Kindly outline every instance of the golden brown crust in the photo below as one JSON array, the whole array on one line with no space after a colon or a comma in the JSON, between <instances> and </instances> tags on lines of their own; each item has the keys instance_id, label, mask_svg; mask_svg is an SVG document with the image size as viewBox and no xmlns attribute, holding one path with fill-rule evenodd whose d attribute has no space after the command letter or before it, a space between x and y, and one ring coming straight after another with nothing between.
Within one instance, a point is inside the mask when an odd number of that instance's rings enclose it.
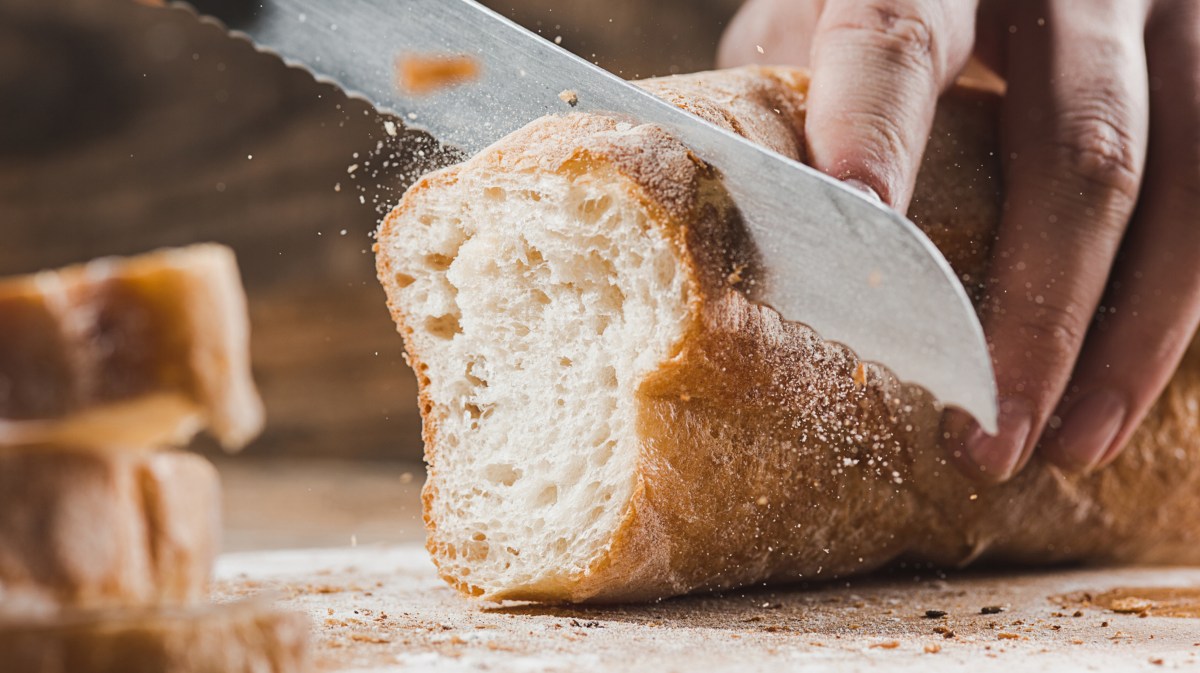
<instances>
[{"instance_id":1,"label":"golden brown crust","mask_svg":"<svg viewBox=\"0 0 1200 673\"><path fill-rule=\"evenodd\" d=\"M0 449L0 614L45 615L73 609L196 603L206 599L211 572L220 545L220 487L215 469L200 456L178 452L145 453L117 452L103 455L88 451L36 446Z\"/></svg>"},{"instance_id":2,"label":"golden brown crust","mask_svg":"<svg viewBox=\"0 0 1200 673\"><path fill-rule=\"evenodd\" d=\"M280 612L253 601L186 608L134 609L74 613L45 619L0 619L0 652L4 653L3 670L10 673L303 673L312 669L307 643L311 626L307 618L297 614Z\"/></svg>"},{"instance_id":3,"label":"golden brown crust","mask_svg":"<svg viewBox=\"0 0 1200 673\"><path fill-rule=\"evenodd\" d=\"M757 582L829 577L871 570L902 556L951 565L986 558L1025 562L1200 561L1200 444L1197 440L1200 346L1194 346L1161 399L1117 463L1092 476L1068 476L1037 460L1012 482L997 486L977 486L949 465L936 445L940 415L927 393L898 382L882 369L859 363L851 353L745 299L743 267L754 257L735 214L703 166L681 169L679 144L657 137L639 151L601 141L610 122L577 115L539 120L465 164L417 185L418 191L480 166L523 166L531 172L561 170L563 157L584 153L593 165L613 168L637 187L631 193L660 207L654 224L677 241L695 292L680 350L644 380L638 392L641 451L634 497L607 553L573 581L536 594L514 589L496 596L511 599L612 601L651 598ZM1000 170L995 133L999 93L965 86L942 100L909 215L942 250L970 289L983 277L1001 205ZM645 84L652 92L797 159L804 159L803 116L805 76L798 70L753 68L664 79ZM431 552L438 563L443 549L428 505L437 495L437 420L423 392L422 402L431 475L425 493ZM468 594L482 591L442 566L443 577ZM427 382L410 339L407 344L424 387ZM403 202L384 226L381 241L406 206ZM379 255L381 278L388 287L387 255ZM392 313L406 331L399 306Z\"/></svg>"},{"instance_id":4,"label":"golden brown crust","mask_svg":"<svg viewBox=\"0 0 1200 673\"><path fill-rule=\"evenodd\" d=\"M260 431L263 410L249 374L247 306L232 251L218 245L198 245L125 259L106 258L78 266L0 281L0 388L0 444L53 444L139 447L183 442L205 424L226 447L238 448Z\"/></svg>"}]
</instances>

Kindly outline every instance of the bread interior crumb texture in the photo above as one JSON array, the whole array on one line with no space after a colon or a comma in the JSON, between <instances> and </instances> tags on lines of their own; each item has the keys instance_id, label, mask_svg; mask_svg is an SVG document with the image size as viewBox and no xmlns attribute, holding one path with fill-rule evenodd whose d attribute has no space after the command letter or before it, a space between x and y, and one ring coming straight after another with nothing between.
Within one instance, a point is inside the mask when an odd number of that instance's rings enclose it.
<instances>
[{"instance_id":1,"label":"bread interior crumb texture","mask_svg":"<svg viewBox=\"0 0 1200 673\"><path fill-rule=\"evenodd\" d=\"M544 171L534 180L521 172L481 171L442 174L436 189L413 188L396 214L386 246L394 301L405 312L410 352L421 356L414 364L424 384L431 479L426 491L427 521L437 522L430 539L442 564L443 576L457 578L471 594L492 596L512 590L548 594L578 578L608 549L633 497L639 455L635 392L642 378L672 356L687 324L689 286L678 249L636 194L639 188L611 167L593 164L589 170Z\"/></svg>"}]
</instances>

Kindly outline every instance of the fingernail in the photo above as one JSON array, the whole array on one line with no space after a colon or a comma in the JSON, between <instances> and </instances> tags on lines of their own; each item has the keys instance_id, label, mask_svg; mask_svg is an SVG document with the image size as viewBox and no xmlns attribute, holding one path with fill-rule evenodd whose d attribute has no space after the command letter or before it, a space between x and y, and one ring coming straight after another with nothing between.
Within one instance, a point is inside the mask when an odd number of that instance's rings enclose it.
<instances>
[{"instance_id":1,"label":"fingernail","mask_svg":"<svg viewBox=\"0 0 1200 673\"><path fill-rule=\"evenodd\" d=\"M985 433L974 420L944 423L943 428L953 450L962 453L961 458L973 465L978 472L977 476L992 481L1002 481L1011 477L1020 465L1031 430L1033 417L1031 403L1019 398L1001 399L997 434L993 436ZM954 414L960 419L966 416Z\"/></svg>"},{"instance_id":2,"label":"fingernail","mask_svg":"<svg viewBox=\"0 0 1200 673\"><path fill-rule=\"evenodd\" d=\"M852 178L848 178L842 182L847 185L866 194L870 198L880 203L883 203L881 198L875 190L863 181Z\"/></svg>"},{"instance_id":3,"label":"fingernail","mask_svg":"<svg viewBox=\"0 0 1200 673\"><path fill-rule=\"evenodd\" d=\"M1069 469L1084 471L1094 468L1104 458L1124 423L1127 413L1126 403L1122 396L1109 388L1099 388L1089 392L1072 403L1063 417L1062 424L1050 440L1048 446L1055 463Z\"/></svg>"}]
</instances>

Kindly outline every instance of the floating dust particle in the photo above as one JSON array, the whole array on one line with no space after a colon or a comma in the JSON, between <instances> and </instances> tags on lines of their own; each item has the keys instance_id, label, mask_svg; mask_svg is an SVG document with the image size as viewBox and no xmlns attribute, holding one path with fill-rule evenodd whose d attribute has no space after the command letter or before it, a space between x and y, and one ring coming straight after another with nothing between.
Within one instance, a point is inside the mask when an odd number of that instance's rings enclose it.
<instances>
[{"instance_id":1,"label":"floating dust particle","mask_svg":"<svg viewBox=\"0 0 1200 673\"><path fill-rule=\"evenodd\" d=\"M400 484L406 484L411 483L414 479L414 475L410 472L405 472L400 475Z\"/></svg>"},{"instance_id":2,"label":"floating dust particle","mask_svg":"<svg viewBox=\"0 0 1200 673\"><path fill-rule=\"evenodd\" d=\"M867 381L867 370L864 362L859 361L853 374L854 386L856 390L865 386Z\"/></svg>"},{"instance_id":3,"label":"floating dust particle","mask_svg":"<svg viewBox=\"0 0 1200 673\"><path fill-rule=\"evenodd\" d=\"M383 125L385 132L391 137L397 137L397 128L395 122L388 120L384 120Z\"/></svg>"},{"instance_id":4,"label":"floating dust particle","mask_svg":"<svg viewBox=\"0 0 1200 673\"><path fill-rule=\"evenodd\" d=\"M578 95L575 90L567 89L558 94L558 98L573 108L578 105Z\"/></svg>"},{"instance_id":5,"label":"floating dust particle","mask_svg":"<svg viewBox=\"0 0 1200 673\"><path fill-rule=\"evenodd\" d=\"M348 174L352 174L359 169L359 164L355 163L357 164L352 164L347 167L347 172Z\"/></svg>"},{"instance_id":6,"label":"floating dust particle","mask_svg":"<svg viewBox=\"0 0 1200 673\"><path fill-rule=\"evenodd\" d=\"M350 539L350 546L353 548L357 547L357 537L355 534L351 534Z\"/></svg>"},{"instance_id":7,"label":"floating dust particle","mask_svg":"<svg viewBox=\"0 0 1200 673\"><path fill-rule=\"evenodd\" d=\"M867 282L870 287L874 288L879 287L882 283L882 273L877 270L872 270L867 277Z\"/></svg>"},{"instance_id":8,"label":"floating dust particle","mask_svg":"<svg viewBox=\"0 0 1200 673\"><path fill-rule=\"evenodd\" d=\"M756 504L760 506L766 506L769 501L766 495L760 497L756 500Z\"/></svg>"},{"instance_id":9,"label":"floating dust particle","mask_svg":"<svg viewBox=\"0 0 1200 673\"><path fill-rule=\"evenodd\" d=\"M765 54L763 47L760 45L756 45L757 52L760 54Z\"/></svg>"},{"instance_id":10,"label":"floating dust particle","mask_svg":"<svg viewBox=\"0 0 1200 673\"><path fill-rule=\"evenodd\" d=\"M397 85L401 91L421 95L431 93L440 89L464 83L476 79L480 76L480 65L475 58L465 54L434 55L426 54L407 54L398 58L396 62Z\"/></svg>"},{"instance_id":11,"label":"floating dust particle","mask_svg":"<svg viewBox=\"0 0 1200 673\"><path fill-rule=\"evenodd\" d=\"M876 643L868 646L873 649L894 649L898 648L900 644L899 641L893 640Z\"/></svg>"},{"instance_id":12,"label":"floating dust particle","mask_svg":"<svg viewBox=\"0 0 1200 673\"><path fill-rule=\"evenodd\" d=\"M562 36L560 35L559 35L554 38L554 43L557 45L561 45L563 40Z\"/></svg>"},{"instance_id":13,"label":"floating dust particle","mask_svg":"<svg viewBox=\"0 0 1200 673\"><path fill-rule=\"evenodd\" d=\"M978 499L978 494L970 494L969 499L969 500L974 501Z\"/></svg>"}]
</instances>

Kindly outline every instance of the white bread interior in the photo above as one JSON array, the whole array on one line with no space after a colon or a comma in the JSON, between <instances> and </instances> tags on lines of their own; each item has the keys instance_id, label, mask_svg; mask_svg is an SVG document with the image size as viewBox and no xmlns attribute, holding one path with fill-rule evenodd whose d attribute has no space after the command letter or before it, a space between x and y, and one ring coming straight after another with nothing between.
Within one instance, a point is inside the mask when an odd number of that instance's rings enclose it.
<instances>
[{"instance_id":1,"label":"white bread interior","mask_svg":"<svg viewBox=\"0 0 1200 673\"><path fill-rule=\"evenodd\" d=\"M533 594L554 594L604 549L632 494L638 450L634 389L641 379L671 355L683 332L689 289L673 242L648 221L653 216L629 194L635 185L613 170L550 172L531 183L527 174L496 166L446 181L435 197L410 200L405 217L418 225L397 230L384 252L398 271L391 278L409 312L413 350L420 353L427 398L437 401L427 418L445 447L438 470L453 477L442 481L426 515L438 524L445 543L443 558L461 574ZM601 132L635 139L640 132L627 126Z\"/></svg>"}]
</instances>

